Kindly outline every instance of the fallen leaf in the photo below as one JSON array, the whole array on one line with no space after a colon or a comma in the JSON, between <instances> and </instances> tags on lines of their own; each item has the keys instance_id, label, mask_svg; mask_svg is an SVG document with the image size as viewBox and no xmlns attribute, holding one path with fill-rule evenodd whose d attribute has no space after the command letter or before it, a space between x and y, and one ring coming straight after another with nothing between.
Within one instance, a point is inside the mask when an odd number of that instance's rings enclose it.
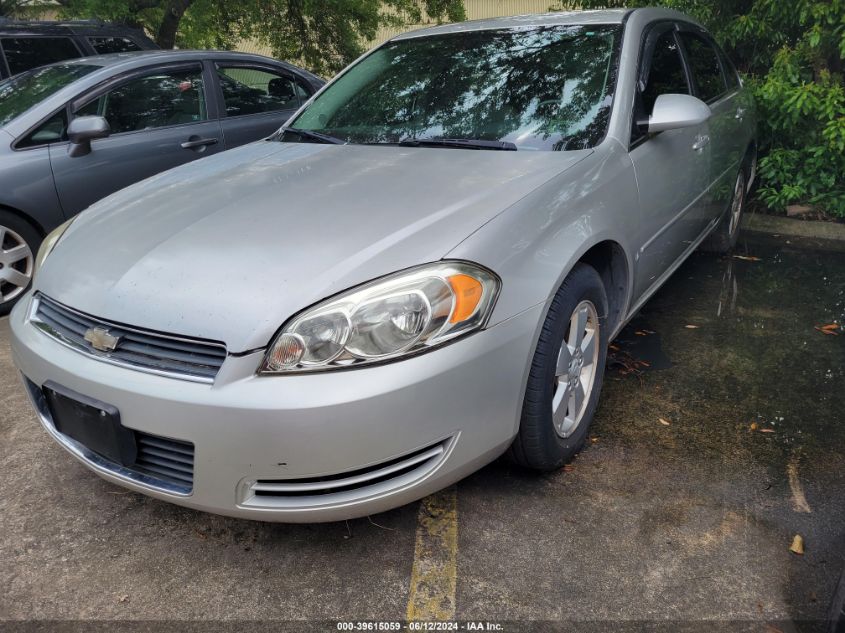
<instances>
[{"instance_id":1,"label":"fallen leaf","mask_svg":"<svg viewBox=\"0 0 845 633\"><path fill-rule=\"evenodd\" d=\"M758 429L758 425L756 422L752 422L750 426L750 430L753 431L757 430Z\"/></svg>"},{"instance_id":2,"label":"fallen leaf","mask_svg":"<svg viewBox=\"0 0 845 633\"><path fill-rule=\"evenodd\" d=\"M829 335L838 335L841 328L840 324L834 323L820 326L815 326L815 330L816 329L824 334Z\"/></svg>"},{"instance_id":3,"label":"fallen leaf","mask_svg":"<svg viewBox=\"0 0 845 633\"><path fill-rule=\"evenodd\" d=\"M599 442L599 438L597 437L592 437L591 439L591 443L597 443Z\"/></svg>"},{"instance_id":4,"label":"fallen leaf","mask_svg":"<svg viewBox=\"0 0 845 633\"><path fill-rule=\"evenodd\" d=\"M131 597L127 594L123 594L118 597L117 602L120 603L125 603L129 602L130 598Z\"/></svg>"},{"instance_id":5,"label":"fallen leaf","mask_svg":"<svg viewBox=\"0 0 845 633\"><path fill-rule=\"evenodd\" d=\"M755 262L761 261L761 258L754 256L737 255L733 255L734 258L737 259L744 261Z\"/></svg>"},{"instance_id":6,"label":"fallen leaf","mask_svg":"<svg viewBox=\"0 0 845 633\"><path fill-rule=\"evenodd\" d=\"M764 428L765 429L760 429L760 432L763 433L774 433L775 431L774 429Z\"/></svg>"},{"instance_id":7,"label":"fallen leaf","mask_svg":"<svg viewBox=\"0 0 845 633\"><path fill-rule=\"evenodd\" d=\"M643 331L635 331L635 335L640 336L647 336L647 333Z\"/></svg>"},{"instance_id":8,"label":"fallen leaf","mask_svg":"<svg viewBox=\"0 0 845 633\"><path fill-rule=\"evenodd\" d=\"M671 424L671 422L663 418L659 418L659 422L663 425L666 426L670 426Z\"/></svg>"},{"instance_id":9,"label":"fallen leaf","mask_svg":"<svg viewBox=\"0 0 845 633\"><path fill-rule=\"evenodd\" d=\"M798 555L804 555L804 543L803 539L800 535L796 534L793 539L791 546L790 546L788 550Z\"/></svg>"},{"instance_id":10,"label":"fallen leaf","mask_svg":"<svg viewBox=\"0 0 845 633\"><path fill-rule=\"evenodd\" d=\"M567 473L573 473L575 469L573 465L571 464L567 464L563 466L563 471Z\"/></svg>"},{"instance_id":11,"label":"fallen leaf","mask_svg":"<svg viewBox=\"0 0 845 633\"><path fill-rule=\"evenodd\" d=\"M686 330L687 329L699 329L700 327L700 326L689 324L685 325Z\"/></svg>"}]
</instances>

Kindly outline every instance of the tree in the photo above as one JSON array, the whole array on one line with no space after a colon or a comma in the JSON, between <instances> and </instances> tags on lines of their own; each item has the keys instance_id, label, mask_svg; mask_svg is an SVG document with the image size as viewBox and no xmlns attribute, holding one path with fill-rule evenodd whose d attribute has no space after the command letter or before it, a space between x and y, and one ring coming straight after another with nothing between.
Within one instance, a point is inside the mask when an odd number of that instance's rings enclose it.
<instances>
[{"instance_id":1,"label":"tree","mask_svg":"<svg viewBox=\"0 0 845 633\"><path fill-rule=\"evenodd\" d=\"M419 21L424 14L434 21L459 21L466 18L462 0L84 0L58 0L66 17L94 17L145 29L162 48L182 47L230 48L240 39L257 38L271 45L275 55L284 59L299 61L317 73L333 73L345 66L363 51L363 41L374 38L380 26Z\"/></svg>"},{"instance_id":2,"label":"tree","mask_svg":"<svg viewBox=\"0 0 845 633\"><path fill-rule=\"evenodd\" d=\"M581 4L588 8L662 4L688 13L706 25L734 59L755 93L760 116L761 150L759 198L771 208L782 209L790 204L808 203L845 218L845 83L842 78L845 67L845 0L592 0L584 0Z\"/></svg>"},{"instance_id":3,"label":"tree","mask_svg":"<svg viewBox=\"0 0 845 633\"><path fill-rule=\"evenodd\" d=\"M8 17L12 18L17 17L23 12L25 2L22 0L0 0L0 17Z\"/></svg>"}]
</instances>

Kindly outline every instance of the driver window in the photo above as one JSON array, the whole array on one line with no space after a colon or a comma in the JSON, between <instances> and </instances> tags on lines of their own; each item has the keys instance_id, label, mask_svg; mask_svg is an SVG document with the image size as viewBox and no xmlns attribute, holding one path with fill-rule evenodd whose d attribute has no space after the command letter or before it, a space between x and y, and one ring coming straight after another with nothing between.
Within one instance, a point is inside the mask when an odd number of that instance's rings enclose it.
<instances>
[{"instance_id":1,"label":"driver window","mask_svg":"<svg viewBox=\"0 0 845 633\"><path fill-rule=\"evenodd\" d=\"M682 59L673 31L667 31L656 40L648 74L645 80L645 86L641 93L643 102L643 108L648 115L652 113L657 97L662 94L690 94Z\"/></svg>"},{"instance_id":2,"label":"driver window","mask_svg":"<svg viewBox=\"0 0 845 633\"><path fill-rule=\"evenodd\" d=\"M202 78L202 70L182 70L155 74L132 79L95 99L76 111L75 116L96 115L105 117L109 123L113 134L180 125L208 120Z\"/></svg>"}]
</instances>

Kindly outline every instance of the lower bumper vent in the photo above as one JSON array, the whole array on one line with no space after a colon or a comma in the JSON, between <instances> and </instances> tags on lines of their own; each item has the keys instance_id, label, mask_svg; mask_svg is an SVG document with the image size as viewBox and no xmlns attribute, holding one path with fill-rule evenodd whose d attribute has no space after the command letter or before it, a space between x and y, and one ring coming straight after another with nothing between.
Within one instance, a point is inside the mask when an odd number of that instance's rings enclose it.
<instances>
[{"instance_id":1,"label":"lower bumper vent","mask_svg":"<svg viewBox=\"0 0 845 633\"><path fill-rule=\"evenodd\" d=\"M389 491L407 485L431 473L442 461L450 446L450 439L418 450L400 457L365 468L326 476L279 480L261 479L248 482L242 496L242 506L282 507L311 506L351 500Z\"/></svg>"},{"instance_id":2,"label":"lower bumper vent","mask_svg":"<svg viewBox=\"0 0 845 633\"><path fill-rule=\"evenodd\" d=\"M138 452L134 468L151 476L175 486L191 489L193 484L194 445L190 443L159 437L136 431L136 440Z\"/></svg>"}]
</instances>

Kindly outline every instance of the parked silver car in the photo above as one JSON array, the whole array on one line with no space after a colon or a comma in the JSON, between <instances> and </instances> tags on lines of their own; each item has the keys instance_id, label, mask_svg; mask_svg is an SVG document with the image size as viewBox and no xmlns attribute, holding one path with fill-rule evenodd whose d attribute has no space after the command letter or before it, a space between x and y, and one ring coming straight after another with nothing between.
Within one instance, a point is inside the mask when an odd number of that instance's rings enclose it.
<instances>
[{"instance_id":1,"label":"parked silver car","mask_svg":"<svg viewBox=\"0 0 845 633\"><path fill-rule=\"evenodd\" d=\"M54 439L91 469L112 482L181 505L228 515L277 521L326 521L371 514L412 501L458 480L509 450L516 462L540 470L558 469L583 445L599 399L608 342L700 243L722 251L733 246L756 159L752 105L733 67L703 28L677 12L642 9L507 18L443 26L398 36L358 61L322 90L275 137L156 176L114 195L51 234L42 248L33 291L12 313L13 353L41 422Z\"/></svg>"},{"instance_id":2,"label":"parked silver car","mask_svg":"<svg viewBox=\"0 0 845 633\"><path fill-rule=\"evenodd\" d=\"M44 235L94 202L122 188L170 168L266 137L276 131L325 81L297 67L262 56L240 53L205 51L148 51L87 57L38 68L0 82L0 306L0 314L5 314L29 286L37 250Z\"/></svg>"}]
</instances>

